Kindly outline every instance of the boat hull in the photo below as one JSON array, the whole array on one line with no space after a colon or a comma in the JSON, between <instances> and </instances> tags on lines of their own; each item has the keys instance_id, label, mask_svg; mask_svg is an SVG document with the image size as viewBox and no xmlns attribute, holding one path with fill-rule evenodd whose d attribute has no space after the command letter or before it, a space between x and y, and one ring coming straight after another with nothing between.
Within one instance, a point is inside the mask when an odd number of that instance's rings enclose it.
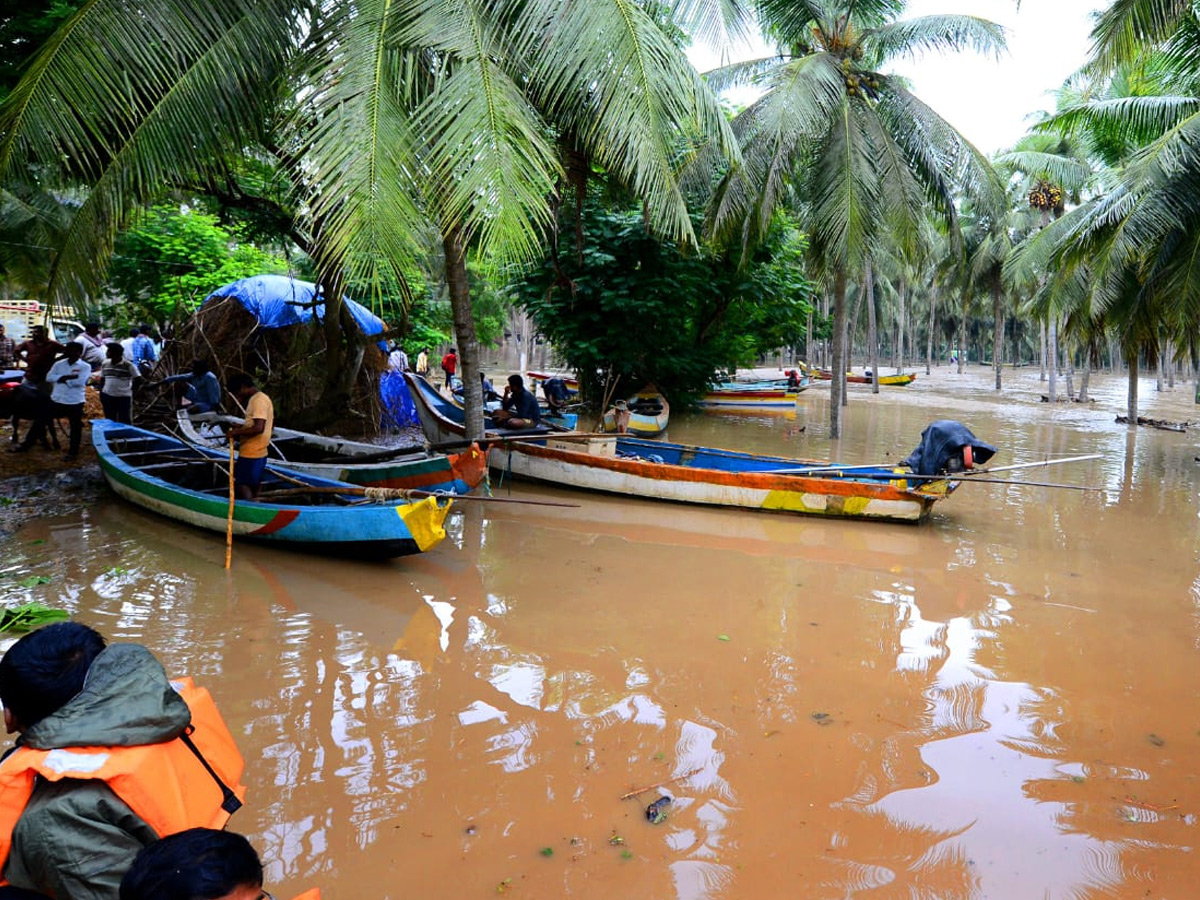
<instances>
[{"instance_id":1,"label":"boat hull","mask_svg":"<svg viewBox=\"0 0 1200 900\"><path fill-rule=\"evenodd\" d=\"M374 445L277 428L278 439L273 442L271 464L288 471L359 486L463 494L469 493L482 482L486 474L486 457L481 449L474 445L457 454L433 454L417 451L385 460L355 462L356 457L377 456L386 449ZM183 438L196 445L213 449L224 443L223 437L216 439L201 429L221 419L209 413L192 418L182 409L176 419ZM284 458L284 454L290 454L294 442L317 448L331 456L343 458L325 462L311 462ZM222 417L226 420L241 421L231 417Z\"/></svg>"},{"instance_id":2,"label":"boat hull","mask_svg":"<svg viewBox=\"0 0 1200 900\"><path fill-rule=\"evenodd\" d=\"M354 506L310 505L237 500L234 504L232 530L235 537L306 551L361 558L387 558L425 552L445 538L443 524L449 505L429 498L419 501ZM195 453L194 465L214 465L219 460L212 452L190 446L173 438L105 420L95 420L91 429L104 477L114 493L131 503L179 522L225 535L228 525L229 497L183 487L144 471L121 457L120 442L136 439L139 447L156 447L164 453ZM344 487L353 492L353 486L329 480L302 476L306 485L324 489ZM268 477L280 477L275 467L268 466ZM294 476L283 476L282 481L296 481Z\"/></svg>"},{"instance_id":3,"label":"boat hull","mask_svg":"<svg viewBox=\"0 0 1200 900\"><path fill-rule=\"evenodd\" d=\"M655 437L664 433L669 425L670 406L665 397L654 388L648 386L627 400L629 416L624 432L640 437ZM618 413L615 408L611 408L603 414L599 428L601 432L615 433L619 432ZM657 406L658 412L653 414L638 412L636 408L640 401Z\"/></svg>"},{"instance_id":4,"label":"boat hull","mask_svg":"<svg viewBox=\"0 0 1200 900\"><path fill-rule=\"evenodd\" d=\"M563 442L509 444L489 450L489 465L502 476L614 494L684 503L797 513L805 515L916 523L925 517L935 503L953 491L958 484L944 480L917 486L905 479L905 472L881 467L855 477L850 475L822 477L780 473L772 470L828 468L828 464L661 443L614 438L618 452L636 454L638 459L567 450ZM686 465L672 463L675 458L690 462Z\"/></svg>"}]
</instances>

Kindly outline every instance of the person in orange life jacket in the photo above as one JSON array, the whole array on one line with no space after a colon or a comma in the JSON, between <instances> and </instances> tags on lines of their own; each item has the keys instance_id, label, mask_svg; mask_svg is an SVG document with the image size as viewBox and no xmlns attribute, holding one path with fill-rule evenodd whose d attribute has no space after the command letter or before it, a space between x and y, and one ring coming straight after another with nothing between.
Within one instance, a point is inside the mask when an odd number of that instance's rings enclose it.
<instances>
[{"instance_id":1,"label":"person in orange life jacket","mask_svg":"<svg viewBox=\"0 0 1200 900\"><path fill-rule=\"evenodd\" d=\"M140 850L165 835L199 825L220 827L240 805L242 760L210 697L184 680L177 689L150 651L136 644L107 645L99 633L77 622L49 625L23 637L0 658L0 694L7 732L19 734L16 745L0 762L0 875L15 887L43 892L59 900L117 900L119 883Z\"/></svg>"},{"instance_id":2,"label":"person in orange life jacket","mask_svg":"<svg viewBox=\"0 0 1200 900\"><path fill-rule=\"evenodd\" d=\"M257 853L245 837L232 832L203 828L194 828L164 838L141 851L120 885L119 900L271 900L271 895L263 889L263 866ZM295 900L319 900L319 891L310 890Z\"/></svg>"}]
</instances>

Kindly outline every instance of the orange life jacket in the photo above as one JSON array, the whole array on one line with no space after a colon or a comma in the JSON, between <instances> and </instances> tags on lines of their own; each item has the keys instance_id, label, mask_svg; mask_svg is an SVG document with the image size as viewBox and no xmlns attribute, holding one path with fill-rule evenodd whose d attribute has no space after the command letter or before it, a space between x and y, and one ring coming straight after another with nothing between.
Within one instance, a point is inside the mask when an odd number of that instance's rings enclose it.
<instances>
[{"instance_id":1,"label":"orange life jacket","mask_svg":"<svg viewBox=\"0 0 1200 900\"><path fill-rule=\"evenodd\" d=\"M162 743L125 747L77 747L43 750L20 747L0 764L0 873L7 862L16 825L30 799L38 777L54 782L62 779L101 780L161 837L194 827L222 828L245 796L245 786L240 783L245 763L209 692L186 678L171 681L191 710L191 724L181 737Z\"/></svg>"}]
</instances>

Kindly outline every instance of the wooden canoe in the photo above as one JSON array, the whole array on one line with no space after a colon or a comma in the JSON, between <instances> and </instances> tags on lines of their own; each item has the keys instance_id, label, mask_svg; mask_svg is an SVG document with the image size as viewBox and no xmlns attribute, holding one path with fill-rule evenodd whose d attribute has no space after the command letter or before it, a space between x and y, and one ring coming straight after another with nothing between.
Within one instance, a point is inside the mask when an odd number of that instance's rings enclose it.
<instances>
[{"instance_id":1,"label":"wooden canoe","mask_svg":"<svg viewBox=\"0 0 1200 900\"><path fill-rule=\"evenodd\" d=\"M698 404L701 409L777 409L794 407L800 393L809 388L809 379L807 375L800 377L798 384L789 385L787 379L749 382L725 382L714 385L711 390L704 394Z\"/></svg>"},{"instance_id":2,"label":"wooden canoe","mask_svg":"<svg viewBox=\"0 0 1200 900\"><path fill-rule=\"evenodd\" d=\"M628 413L627 420L624 424L624 432L640 437L654 437L666 431L669 422L670 406L665 397L652 385L648 385L626 400L624 410L613 407L604 412L598 429L603 432L615 433L621 430L621 421L623 414Z\"/></svg>"},{"instance_id":3,"label":"wooden canoe","mask_svg":"<svg viewBox=\"0 0 1200 900\"><path fill-rule=\"evenodd\" d=\"M363 502L363 488L279 469L268 464L259 501L235 501L232 527L235 537L293 549L354 558L387 558L425 552L446 537L443 525L451 500L432 497L417 501ZM92 421L92 438L104 477L114 492L131 503L183 523L225 535L229 508L227 457L169 436L102 419ZM321 493L295 493L306 485ZM273 492L286 492L286 496L270 499Z\"/></svg>"},{"instance_id":4,"label":"wooden canoe","mask_svg":"<svg viewBox=\"0 0 1200 900\"><path fill-rule=\"evenodd\" d=\"M621 437L577 438L567 435L544 440L494 445L489 452L489 463L495 475L634 497L686 503L882 521L918 522L928 514L934 503L953 492L960 482L947 479L912 480L906 470L886 466L838 468L836 464Z\"/></svg>"},{"instance_id":5,"label":"wooden canoe","mask_svg":"<svg viewBox=\"0 0 1200 900\"><path fill-rule=\"evenodd\" d=\"M475 444L460 453L442 454L428 452L423 446L389 449L366 443L279 428L274 428L269 458L278 465L290 471L355 485L401 489L418 489L432 492L466 494L479 485L486 475L486 456ZM218 422L241 423L241 418L208 413L189 415L184 409L177 412L178 433L188 442L218 450L227 446L226 439L216 426Z\"/></svg>"},{"instance_id":6,"label":"wooden canoe","mask_svg":"<svg viewBox=\"0 0 1200 900\"><path fill-rule=\"evenodd\" d=\"M880 375L878 380L881 386L907 386L917 379L916 373L902 373L891 375ZM847 383L866 384L872 384L872 379L870 375L864 374L847 373L846 378ZM832 374L830 370L816 370L811 373L814 378L826 381L832 380Z\"/></svg>"}]
</instances>

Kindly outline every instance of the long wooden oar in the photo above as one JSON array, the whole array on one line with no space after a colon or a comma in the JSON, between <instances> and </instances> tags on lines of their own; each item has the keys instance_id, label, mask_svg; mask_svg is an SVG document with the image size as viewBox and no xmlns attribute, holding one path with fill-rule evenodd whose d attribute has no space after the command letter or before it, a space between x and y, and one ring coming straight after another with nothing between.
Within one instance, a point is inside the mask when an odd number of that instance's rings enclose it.
<instances>
[{"instance_id":1,"label":"long wooden oar","mask_svg":"<svg viewBox=\"0 0 1200 900\"><path fill-rule=\"evenodd\" d=\"M227 541L225 559L225 569L231 569L231 560L233 540L233 526L236 496L234 472L235 466L235 443L233 437L229 437L228 511L227 518Z\"/></svg>"},{"instance_id":2,"label":"long wooden oar","mask_svg":"<svg viewBox=\"0 0 1200 900\"><path fill-rule=\"evenodd\" d=\"M1100 453L1080 456L1014 464L998 467L982 468L960 474L969 475L976 471L981 474L993 474L999 472L1041 467L1071 462L1086 461L1104 458Z\"/></svg>"},{"instance_id":3,"label":"long wooden oar","mask_svg":"<svg viewBox=\"0 0 1200 900\"><path fill-rule=\"evenodd\" d=\"M500 444L530 441L541 441L549 439L559 441L563 440L572 441L583 440L595 438L615 438L616 434L600 432L576 432L572 431L562 432L552 431L534 434L496 435L488 435L475 441L464 440L435 443L429 445L429 449L438 451L469 447L473 442L481 445Z\"/></svg>"}]
</instances>

